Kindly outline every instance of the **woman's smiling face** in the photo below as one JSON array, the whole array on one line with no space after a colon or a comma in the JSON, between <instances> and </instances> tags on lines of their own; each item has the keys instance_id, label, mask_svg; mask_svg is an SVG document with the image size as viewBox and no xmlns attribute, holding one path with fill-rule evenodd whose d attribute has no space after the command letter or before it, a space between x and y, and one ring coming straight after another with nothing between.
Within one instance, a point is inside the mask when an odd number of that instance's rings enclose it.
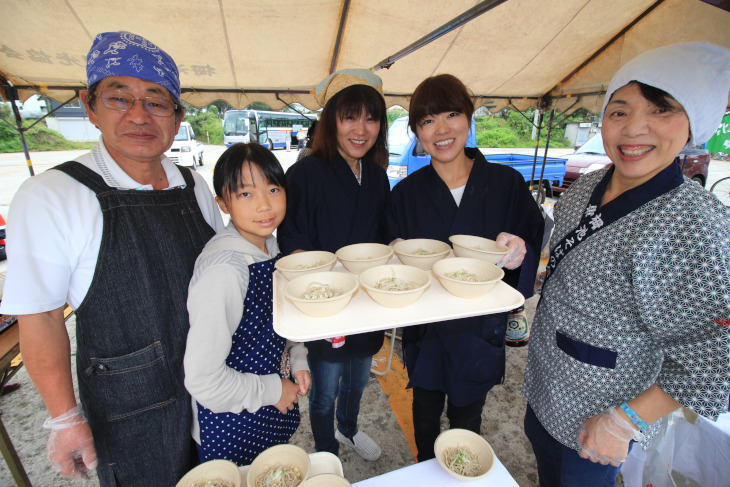
<instances>
[{"instance_id":1,"label":"woman's smiling face","mask_svg":"<svg viewBox=\"0 0 730 487\"><path fill-rule=\"evenodd\" d=\"M615 175L634 187L644 183L670 165L687 143L690 135L689 120L682 106L672 98L667 99L671 106L667 108L660 107L645 98L638 83L632 82L615 91L605 110L602 126L602 134L605 151L615 166Z\"/></svg>"},{"instance_id":2,"label":"woman's smiling face","mask_svg":"<svg viewBox=\"0 0 730 487\"><path fill-rule=\"evenodd\" d=\"M417 123L417 136L423 147L424 151L431 156L432 162L441 163L447 163L463 157L469 131L469 120L465 114L454 111L425 116Z\"/></svg>"}]
</instances>

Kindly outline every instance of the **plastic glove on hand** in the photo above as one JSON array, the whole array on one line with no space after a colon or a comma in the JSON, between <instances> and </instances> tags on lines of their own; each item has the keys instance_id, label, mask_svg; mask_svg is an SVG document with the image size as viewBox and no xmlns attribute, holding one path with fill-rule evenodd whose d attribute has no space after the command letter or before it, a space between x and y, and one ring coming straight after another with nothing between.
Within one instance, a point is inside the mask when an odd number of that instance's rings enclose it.
<instances>
[{"instance_id":1,"label":"plastic glove on hand","mask_svg":"<svg viewBox=\"0 0 730 487\"><path fill-rule=\"evenodd\" d=\"M510 250L501 260L497 265L508 269L515 269L521 266L522 263L526 254L526 245L524 240L518 236L503 232L496 237L496 243L501 246L507 246Z\"/></svg>"},{"instance_id":2,"label":"plastic glove on hand","mask_svg":"<svg viewBox=\"0 0 730 487\"><path fill-rule=\"evenodd\" d=\"M628 453L630 440L644 441L644 435L635 428L628 418L624 418L623 414L616 408L611 408L586 420L581 427L578 434L578 441L581 446L579 456L595 463L617 466L622 464Z\"/></svg>"},{"instance_id":3,"label":"plastic glove on hand","mask_svg":"<svg viewBox=\"0 0 730 487\"><path fill-rule=\"evenodd\" d=\"M47 446L47 455L57 472L67 477L78 479L85 479L89 471L97 468L97 457L92 434L89 426L79 406L78 406L57 417L47 419L43 426L51 430Z\"/></svg>"}]
</instances>

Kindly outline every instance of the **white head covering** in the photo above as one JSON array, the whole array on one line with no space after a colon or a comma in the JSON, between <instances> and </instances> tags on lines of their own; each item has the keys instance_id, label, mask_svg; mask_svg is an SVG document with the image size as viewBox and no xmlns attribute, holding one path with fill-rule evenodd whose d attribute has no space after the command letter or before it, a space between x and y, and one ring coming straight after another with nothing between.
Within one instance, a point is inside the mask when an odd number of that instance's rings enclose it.
<instances>
[{"instance_id":1,"label":"white head covering","mask_svg":"<svg viewBox=\"0 0 730 487\"><path fill-rule=\"evenodd\" d=\"M696 42L670 45L644 52L621 67L610 82L604 101L601 113L604 113L606 106L614 92L634 80L663 90L676 99L683 107L689 119L691 135L688 145L694 146L705 143L714 133L721 122L728 102L728 95L730 91L730 50L707 42Z\"/></svg>"}]
</instances>

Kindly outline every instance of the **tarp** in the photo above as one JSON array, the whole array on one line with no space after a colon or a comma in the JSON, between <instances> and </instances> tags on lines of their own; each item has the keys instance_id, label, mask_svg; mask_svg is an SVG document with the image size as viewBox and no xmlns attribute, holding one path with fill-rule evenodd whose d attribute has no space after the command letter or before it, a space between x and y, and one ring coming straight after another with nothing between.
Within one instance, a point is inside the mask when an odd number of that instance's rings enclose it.
<instances>
[{"instance_id":1,"label":"tarp","mask_svg":"<svg viewBox=\"0 0 730 487\"><path fill-rule=\"evenodd\" d=\"M221 98L240 109L257 100L277 109L293 101L312 109L319 108L309 91L331 72L345 68L373 68L383 78L387 104L408 107L408 97L423 78L440 73L456 74L479 98L478 103L495 112L511 103L521 109L542 104L544 108L600 110L602 95L612 75L621 65L647 49L677 42L705 40L730 48L730 12L709 3L728 5L726 0L261 0L126 0L119 2L92 0L0 0L0 82L9 82L18 88L21 101L37 93L65 102L85 87L85 58L95 33L113 30L127 30L146 37L170 53L180 67L184 100L199 107Z\"/></svg>"}]
</instances>

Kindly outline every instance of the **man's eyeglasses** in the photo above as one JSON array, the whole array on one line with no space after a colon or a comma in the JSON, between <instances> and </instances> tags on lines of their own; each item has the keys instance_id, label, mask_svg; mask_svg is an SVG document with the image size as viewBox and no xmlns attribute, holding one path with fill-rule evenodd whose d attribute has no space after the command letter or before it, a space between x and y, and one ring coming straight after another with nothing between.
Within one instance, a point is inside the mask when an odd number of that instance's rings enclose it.
<instances>
[{"instance_id":1,"label":"man's eyeglasses","mask_svg":"<svg viewBox=\"0 0 730 487\"><path fill-rule=\"evenodd\" d=\"M178 105L170 99L162 97L153 97L137 98L127 92L120 90L108 90L100 93L99 97L103 105L110 109L118 111L126 112L132 109L138 100L142 102L145 110L152 115L162 117L167 117L173 115Z\"/></svg>"}]
</instances>

